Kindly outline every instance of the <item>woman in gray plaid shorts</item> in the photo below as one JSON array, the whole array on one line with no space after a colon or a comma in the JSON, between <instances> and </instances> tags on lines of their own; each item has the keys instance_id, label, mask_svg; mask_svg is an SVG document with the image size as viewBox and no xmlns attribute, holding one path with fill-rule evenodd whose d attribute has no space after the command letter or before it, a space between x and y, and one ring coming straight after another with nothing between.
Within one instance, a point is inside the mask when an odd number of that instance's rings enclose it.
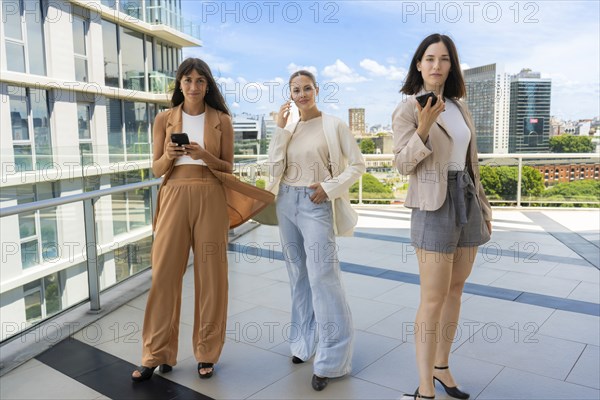
<instances>
[{"instance_id":1,"label":"woman in gray plaid shorts","mask_svg":"<svg viewBox=\"0 0 600 400\"><path fill-rule=\"evenodd\" d=\"M409 175L409 188L405 205L413 209L411 220L411 241L418 257L421 293L415 324L415 337L419 384L414 394L406 395L405 398L433 399L435 394L435 381L439 382L450 397L466 400L470 396L458 388L448 366L449 354L456 330L464 284L471 271L478 246L489 241L491 230L491 209L480 182L475 132L472 119L461 99L466 93L455 45L447 35L433 34L424 39L414 54L405 83L401 92L410 96L394 110L393 121L395 164L402 175Z\"/></svg>"}]
</instances>

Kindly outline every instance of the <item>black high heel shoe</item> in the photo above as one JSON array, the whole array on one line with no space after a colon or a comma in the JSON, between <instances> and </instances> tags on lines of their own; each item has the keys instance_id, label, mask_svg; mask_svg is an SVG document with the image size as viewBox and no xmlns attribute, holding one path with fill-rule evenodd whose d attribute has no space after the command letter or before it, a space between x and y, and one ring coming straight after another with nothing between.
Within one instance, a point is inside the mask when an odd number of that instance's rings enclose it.
<instances>
[{"instance_id":1,"label":"black high heel shoe","mask_svg":"<svg viewBox=\"0 0 600 400\"><path fill-rule=\"evenodd\" d=\"M167 364L161 364L159 367L159 371L162 373L167 373L172 371L173 367Z\"/></svg>"},{"instance_id":2,"label":"black high heel shoe","mask_svg":"<svg viewBox=\"0 0 600 400\"><path fill-rule=\"evenodd\" d=\"M151 367L139 366L137 370L140 374L140 376L133 376L132 374L131 379L135 382L140 382L148 380L153 376L154 371L156 367Z\"/></svg>"},{"instance_id":3,"label":"black high heel shoe","mask_svg":"<svg viewBox=\"0 0 600 400\"><path fill-rule=\"evenodd\" d=\"M300 359L299 357L293 356L292 359L292 363L295 364L299 364L304 363L304 360Z\"/></svg>"},{"instance_id":4,"label":"black high heel shoe","mask_svg":"<svg viewBox=\"0 0 600 400\"><path fill-rule=\"evenodd\" d=\"M470 395L470 394L462 391L456 386L450 387L448 386L438 378L434 377L434 385L436 380L437 381L441 384L448 395L454 398L464 400L469 399ZM434 366L434 369L441 370L445 370L449 368L448 366L442 367L440 367Z\"/></svg>"},{"instance_id":5,"label":"black high heel shoe","mask_svg":"<svg viewBox=\"0 0 600 400\"><path fill-rule=\"evenodd\" d=\"M328 377L320 377L315 374L314 374L312 378L311 383L312 386L315 391L322 391L328 385L329 379Z\"/></svg>"},{"instance_id":6,"label":"black high heel shoe","mask_svg":"<svg viewBox=\"0 0 600 400\"><path fill-rule=\"evenodd\" d=\"M419 388L417 388L414 394L404 394L402 398L403 399L407 398L420 399L426 399L431 400L435 399L435 396L425 396L420 394L419 392Z\"/></svg>"},{"instance_id":7,"label":"black high heel shoe","mask_svg":"<svg viewBox=\"0 0 600 400\"><path fill-rule=\"evenodd\" d=\"M202 379L207 379L212 377L214 372L214 364L212 363L199 362L197 368L199 376ZM210 371L205 373L200 373L201 369L210 369Z\"/></svg>"}]
</instances>

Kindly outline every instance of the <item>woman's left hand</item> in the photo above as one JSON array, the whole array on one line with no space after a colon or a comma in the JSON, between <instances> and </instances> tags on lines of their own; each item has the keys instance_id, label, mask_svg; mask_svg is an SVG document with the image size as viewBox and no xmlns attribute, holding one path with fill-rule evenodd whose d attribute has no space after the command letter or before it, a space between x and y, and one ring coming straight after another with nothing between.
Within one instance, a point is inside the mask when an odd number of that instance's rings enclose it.
<instances>
[{"instance_id":1,"label":"woman's left hand","mask_svg":"<svg viewBox=\"0 0 600 400\"><path fill-rule=\"evenodd\" d=\"M310 186L309 187L309 188L314 190L315 192L310 196L310 200L314 203L316 204L320 204L323 202L328 200L328 196L327 194L322 187L320 183L316 183Z\"/></svg>"},{"instance_id":2,"label":"woman's left hand","mask_svg":"<svg viewBox=\"0 0 600 400\"><path fill-rule=\"evenodd\" d=\"M201 146L196 142L191 142L190 144L184 145L185 149L185 155L189 155L192 159L197 160L204 160L205 157L207 153L207 151Z\"/></svg>"},{"instance_id":3,"label":"woman's left hand","mask_svg":"<svg viewBox=\"0 0 600 400\"><path fill-rule=\"evenodd\" d=\"M485 222L486 222L488 230L491 235L492 232L492 225L491 221L486 220Z\"/></svg>"}]
</instances>

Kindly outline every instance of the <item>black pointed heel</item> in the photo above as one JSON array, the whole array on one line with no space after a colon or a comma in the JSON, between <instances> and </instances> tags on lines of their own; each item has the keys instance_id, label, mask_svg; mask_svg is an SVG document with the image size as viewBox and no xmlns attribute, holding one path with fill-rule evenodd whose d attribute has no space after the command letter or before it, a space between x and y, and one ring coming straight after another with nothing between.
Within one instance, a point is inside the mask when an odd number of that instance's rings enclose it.
<instances>
[{"instance_id":1,"label":"black pointed heel","mask_svg":"<svg viewBox=\"0 0 600 400\"><path fill-rule=\"evenodd\" d=\"M470 394L462 391L456 386L450 387L448 386L438 378L434 377L433 379L435 385L435 381L439 382L443 387L447 394L452 397L458 399L465 400L470 398ZM449 366L441 367L434 366L434 369L441 370L445 370L449 368L447 367Z\"/></svg>"},{"instance_id":2,"label":"black pointed heel","mask_svg":"<svg viewBox=\"0 0 600 400\"><path fill-rule=\"evenodd\" d=\"M414 394L404 394L402 398L402 399L406 398L423 399L427 399L431 400L435 399L435 396L425 396L420 394L419 392L419 388L417 388Z\"/></svg>"},{"instance_id":3,"label":"black pointed heel","mask_svg":"<svg viewBox=\"0 0 600 400\"><path fill-rule=\"evenodd\" d=\"M156 367L149 367L141 366L136 369L140 372L140 376L133 376L132 374L131 379L135 382L140 382L148 380L153 377L153 373Z\"/></svg>"},{"instance_id":4,"label":"black pointed heel","mask_svg":"<svg viewBox=\"0 0 600 400\"><path fill-rule=\"evenodd\" d=\"M304 360L300 359L299 357L293 356L292 359L292 363L295 364L299 364L304 363Z\"/></svg>"},{"instance_id":5,"label":"black pointed heel","mask_svg":"<svg viewBox=\"0 0 600 400\"><path fill-rule=\"evenodd\" d=\"M199 376L202 379L207 379L212 377L214 372L214 365L213 363L209 363L199 362L197 367ZM199 371L202 369L208 369L211 368L210 372L204 373L204 374Z\"/></svg>"},{"instance_id":6,"label":"black pointed heel","mask_svg":"<svg viewBox=\"0 0 600 400\"><path fill-rule=\"evenodd\" d=\"M159 367L159 371L162 373L167 373L172 371L173 367L167 364L161 364Z\"/></svg>"}]
</instances>

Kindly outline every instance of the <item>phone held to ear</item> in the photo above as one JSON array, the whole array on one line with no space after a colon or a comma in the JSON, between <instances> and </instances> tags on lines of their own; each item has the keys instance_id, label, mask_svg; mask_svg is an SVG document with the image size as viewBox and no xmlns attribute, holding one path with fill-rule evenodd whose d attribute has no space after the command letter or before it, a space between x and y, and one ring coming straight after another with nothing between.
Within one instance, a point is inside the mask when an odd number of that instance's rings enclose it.
<instances>
[{"instance_id":1,"label":"phone held to ear","mask_svg":"<svg viewBox=\"0 0 600 400\"><path fill-rule=\"evenodd\" d=\"M288 120L288 123L294 123L299 121L300 119L300 113L298 108L294 101L291 101L290 106L290 112Z\"/></svg>"},{"instance_id":2,"label":"phone held to ear","mask_svg":"<svg viewBox=\"0 0 600 400\"><path fill-rule=\"evenodd\" d=\"M417 102L421 105L422 109L426 106L427 102L430 97L432 98L431 105L432 108L435 105L437 101L437 97L434 92L430 92L416 97Z\"/></svg>"},{"instance_id":3,"label":"phone held to ear","mask_svg":"<svg viewBox=\"0 0 600 400\"><path fill-rule=\"evenodd\" d=\"M189 138L187 134L188 133L172 133L171 136L171 141L179 146L188 145L190 144Z\"/></svg>"}]
</instances>

